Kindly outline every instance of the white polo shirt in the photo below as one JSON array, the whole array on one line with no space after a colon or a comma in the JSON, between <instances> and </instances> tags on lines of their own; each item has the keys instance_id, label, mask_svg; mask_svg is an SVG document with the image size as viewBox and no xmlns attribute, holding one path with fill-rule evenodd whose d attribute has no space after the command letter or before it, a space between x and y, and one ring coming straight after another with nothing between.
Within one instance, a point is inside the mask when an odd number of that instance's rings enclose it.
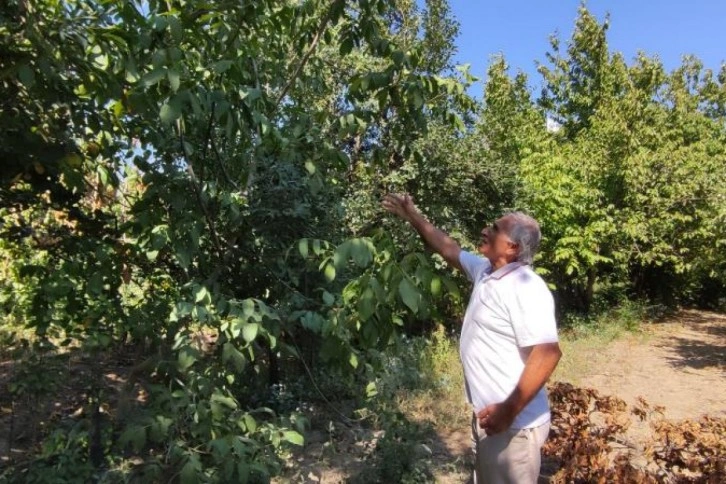
<instances>
[{"instance_id":1,"label":"white polo shirt","mask_svg":"<svg viewBox=\"0 0 726 484\"><path fill-rule=\"evenodd\" d=\"M516 262L509 264L492 273L491 263L486 259L462 250L460 257L461 266L474 285L463 323L460 345L460 354L465 376L467 398L477 411L490 404L504 401L514 390L523 371L528 353L525 348L540 344L558 342L553 297L546 284L528 265ZM518 429L535 427L550 421L550 414L546 391L543 387L533 399L514 420L512 427Z\"/></svg>"}]
</instances>

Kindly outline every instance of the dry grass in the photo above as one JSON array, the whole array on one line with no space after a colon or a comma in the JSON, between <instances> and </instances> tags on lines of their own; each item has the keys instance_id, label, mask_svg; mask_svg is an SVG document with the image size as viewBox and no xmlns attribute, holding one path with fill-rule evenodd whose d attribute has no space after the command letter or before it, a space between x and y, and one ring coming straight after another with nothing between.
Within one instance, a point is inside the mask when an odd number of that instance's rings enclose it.
<instances>
[{"instance_id":1,"label":"dry grass","mask_svg":"<svg viewBox=\"0 0 726 484\"><path fill-rule=\"evenodd\" d=\"M431 337L431 342L422 355L422 368L434 385L426 388L397 392L396 401L399 408L413 420L420 422L432 422L438 430L451 431L468 427L471 409L465 399L463 374L459 357L457 338L447 335L441 326ZM577 385L588 383L581 380L604 362L602 349L615 340L623 340L642 345L652 337L652 331L638 309L626 306L602 315L597 320L573 325L568 329L562 330L560 344L564 355L550 381L567 381Z\"/></svg>"},{"instance_id":2,"label":"dry grass","mask_svg":"<svg viewBox=\"0 0 726 484\"><path fill-rule=\"evenodd\" d=\"M439 430L449 431L468 427L471 413L471 407L466 401L464 393L464 380L458 350L458 341L446 334L443 327L439 327L431 336L431 343L422 354L420 364L426 376L427 385L419 389L397 391L396 400L398 408L413 421L420 422L430 422Z\"/></svg>"},{"instance_id":3,"label":"dry grass","mask_svg":"<svg viewBox=\"0 0 726 484\"><path fill-rule=\"evenodd\" d=\"M593 373L604 361L606 357L602 351L606 346L616 339L625 340L634 344L641 344L649 339L650 335L647 331L641 331L636 333L621 331L616 334L605 334L595 333L580 337L576 337L566 334L559 340L563 355L551 379L553 381L566 381L576 385L588 384L582 380L585 376Z\"/></svg>"}]
</instances>

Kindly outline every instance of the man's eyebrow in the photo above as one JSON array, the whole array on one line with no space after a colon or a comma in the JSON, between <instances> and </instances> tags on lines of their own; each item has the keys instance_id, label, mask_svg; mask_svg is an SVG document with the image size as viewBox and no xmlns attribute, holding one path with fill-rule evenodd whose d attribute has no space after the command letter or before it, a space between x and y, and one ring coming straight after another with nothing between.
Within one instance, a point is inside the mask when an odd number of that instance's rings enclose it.
<instances>
[{"instance_id":1,"label":"man's eyebrow","mask_svg":"<svg viewBox=\"0 0 726 484\"><path fill-rule=\"evenodd\" d=\"M492 225L492 226L494 230L494 231L498 232L499 230L499 226L498 228L497 222L493 222Z\"/></svg>"}]
</instances>

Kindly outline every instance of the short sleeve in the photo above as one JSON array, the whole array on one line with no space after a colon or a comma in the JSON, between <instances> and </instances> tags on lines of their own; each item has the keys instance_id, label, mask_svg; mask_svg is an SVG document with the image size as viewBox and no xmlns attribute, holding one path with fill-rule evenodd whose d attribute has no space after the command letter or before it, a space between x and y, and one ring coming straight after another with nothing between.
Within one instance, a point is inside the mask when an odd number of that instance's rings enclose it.
<instances>
[{"instance_id":1,"label":"short sleeve","mask_svg":"<svg viewBox=\"0 0 726 484\"><path fill-rule=\"evenodd\" d=\"M459 255L459 261L470 282L476 282L481 276L484 273L491 269L491 263L485 258L479 257L466 251L462 250Z\"/></svg>"},{"instance_id":2,"label":"short sleeve","mask_svg":"<svg viewBox=\"0 0 726 484\"><path fill-rule=\"evenodd\" d=\"M554 302L553 296L543 280L531 271L523 271L517 275L521 278L518 287L514 292L509 309L516 342L519 347L526 347L541 344L558 342Z\"/></svg>"}]
</instances>

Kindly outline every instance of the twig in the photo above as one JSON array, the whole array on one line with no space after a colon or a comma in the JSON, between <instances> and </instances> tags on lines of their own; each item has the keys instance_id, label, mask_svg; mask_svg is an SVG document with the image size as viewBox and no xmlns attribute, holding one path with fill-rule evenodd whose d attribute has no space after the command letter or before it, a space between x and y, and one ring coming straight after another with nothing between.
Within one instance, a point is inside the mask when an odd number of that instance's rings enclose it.
<instances>
[{"instance_id":1,"label":"twig","mask_svg":"<svg viewBox=\"0 0 726 484\"><path fill-rule=\"evenodd\" d=\"M256 160L256 154L253 148L250 164L248 168L247 181L246 179L244 195L248 195L251 188L254 182L254 177L256 169L257 164ZM259 75L257 65L255 59L250 58L255 76L255 86L258 91L260 91L260 86ZM261 142L261 136L262 138L261 130L259 124L256 125L256 130L258 141ZM252 143L252 144L254 148L254 143Z\"/></svg>"},{"instance_id":2,"label":"twig","mask_svg":"<svg viewBox=\"0 0 726 484\"><path fill-rule=\"evenodd\" d=\"M236 182L232 179L226 170L225 166L214 141L214 139L212 136L211 142L211 146L216 159L219 166L226 181L232 185L236 191L239 191L239 187Z\"/></svg>"},{"instance_id":3,"label":"twig","mask_svg":"<svg viewBox=\"0 0 726 484\"><path fill-rule=\"evenodd\" d=\"M194 190L198 203L203 213L211 235L213 244L219 255L223 253L221 244L212 219L203 200L201 189L185 147L184 137L181 122L177 121L177 128L180 140L182 153L187 166L187 171L190 177L190 181Z\"/></svg>"},{"instance_id":4,"label":"twig","mask_svg":"<svg viewBox=\"0 0 726 484\"><path fill-rule=\"evenodd\" d=\"M337 4L340 0L336 0L331 6L326 14L323 18L313 39L310 47L298 65L293 75L285 86L275 102L274 109L278 109L277 108L295 81L317 46L321 36L327 25Z\"/></svg>"},{"instance_id":5,"label":"twig","mask_svg":"<svg viewBox=\"0 0 726 484\"><path fill-rule=\"evenodd\" d=\"M202 159L206 160L208 144L211 142L211 132L213 125L214 117L216 106L216 101L213 101L211 105L211 111L205 137L203 144L202 155Z\"/></svg>"},{"instance_id":6,"label":"twig","mask_svg":"<svg viewBox=\"0 0 726 484\"><path fill-rule=\"evenodd\" d=\"M330 409L336 413L342 420L345 425L352 426L356 423L364 420L366 418L352 419L344 414L336 407L332 403L324 394L318 386L316 381L304 358L303 359L302 353L292 334L288 334L297 351L298 357L302 363L307 374L316 391L323 399Z\"/></svg>"},{"instance_id":7,"label":"twig","mask_svg":"<svg viewBox=\"0 0 726 484\"><path fill-rule=\"evenodd\" d=\"M217 149L214 138L212 134L213 123L216 106L216 102L213 100L211 107L211 111L206 133L205 139L203 144L202 159L206 161L207 159L207 151L208 145L210 145L220 169L226 181L232 185L239 192L239 187L232 179L226 170L225 165Z\"/></svg>"}]
</instances>

